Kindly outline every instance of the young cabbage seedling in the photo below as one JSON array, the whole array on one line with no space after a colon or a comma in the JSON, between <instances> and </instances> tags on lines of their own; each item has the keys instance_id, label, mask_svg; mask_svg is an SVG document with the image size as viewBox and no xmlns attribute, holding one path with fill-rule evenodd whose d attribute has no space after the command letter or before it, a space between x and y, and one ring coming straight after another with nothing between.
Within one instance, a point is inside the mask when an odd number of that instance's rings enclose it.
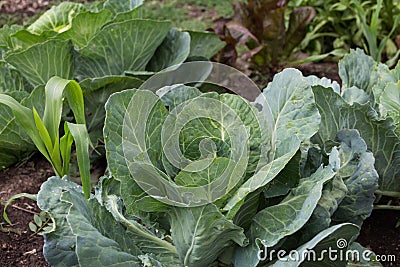
<instances>
[{"instance_id":1,"label":"young cabbage seedling","mask_svg":"<svg viewBox=\"0 0 400 267\"><path fill-rule=\"evenodd\" d=\"M90 182L90 173L89 148L90 141L86 126L84 111L84 103L82 89L76 81L63 79L58 77L52 77L47 83L45 87L45 106L43 118L41 118L34 106L32 110L22 105L9 95L0 94L0 103L4 104L10 107L16 119L21 125L33 142L37 148L51 164L57 176L61 177L69 174L69 165L71 154L71 148L73 141L75 141L78 163L83 190L86 198L89 198L91 189ZM60 138L59 128L60 128L63 104L63 97L66 98L74 115L76 123L64 122L64 136Z\"/></svg>"}]
</instances>

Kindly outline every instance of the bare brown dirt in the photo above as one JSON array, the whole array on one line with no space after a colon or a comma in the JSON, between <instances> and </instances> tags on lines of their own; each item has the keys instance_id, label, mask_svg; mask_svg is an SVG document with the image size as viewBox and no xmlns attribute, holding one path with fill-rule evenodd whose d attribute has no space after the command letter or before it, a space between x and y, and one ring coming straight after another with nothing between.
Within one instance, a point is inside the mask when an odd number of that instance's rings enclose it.
<instances>
[{"instance_id":1,"label":"bare brown dirt","mask_svg":"<svg viewBox=\"0 0 400 267\"><path fill-rule=\"evenodd\" d=\"M33 235L28 226L29 222L33 221L33 217L35 213L39 213L40 211L35 202L27 198L15 200L8 208L7 213L13 225L11 227L0 215L0 266L4 267L25 266L33 267L48 266L45 260L42 252L43 242L43 237L38 235ZM41 184L54 174L50 165L39 156L36 156L28 162L19 167L15 167L4 171L0 171L0 198L2 202L0 206L1 215L4 207L4 201L14 195L22 192L27 193L35 194L39 191Z\"/></svg>"}]
</instances>

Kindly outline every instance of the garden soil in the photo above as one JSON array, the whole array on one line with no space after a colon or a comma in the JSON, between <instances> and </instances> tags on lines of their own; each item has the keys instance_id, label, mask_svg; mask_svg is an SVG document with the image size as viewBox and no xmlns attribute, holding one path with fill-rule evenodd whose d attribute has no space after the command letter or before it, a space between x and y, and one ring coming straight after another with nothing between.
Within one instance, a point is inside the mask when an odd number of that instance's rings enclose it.
<instances>
[{"instance_id":1,"label":"garden soil","mask_svg":"<svg viewBox=\"0 0 400 267\"><path fill-rule=\"evenodd\" d=\"M43 246L43 237L38 235L33 235L28 226L29 222L33 221L33 217L35 213L39 213L40 211L35 202L26 198L15 200L8 208L7 213L13 225L11 227L0 215L0 267L26 266L35 267L48 266L45 260L42 252ZM35 194L39 191L41 184L53 175L52 167L39 156L35 156L29 161L21 166L8 169L4 171L0 171L0 199L2 202L0 205L0 214L2 214L4 206L4 201L14 195L22 192L27 193Z\"/></svg>"}]
</instances>

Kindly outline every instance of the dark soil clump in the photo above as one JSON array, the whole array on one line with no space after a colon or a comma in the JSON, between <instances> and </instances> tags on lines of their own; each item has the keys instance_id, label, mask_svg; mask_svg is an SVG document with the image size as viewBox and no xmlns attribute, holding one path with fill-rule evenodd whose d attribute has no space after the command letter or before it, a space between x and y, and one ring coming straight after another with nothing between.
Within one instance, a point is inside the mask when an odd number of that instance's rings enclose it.
<instances>
[{"instance_id":1,"label":"dark soil clump","mask_svg":"<svg viewBox=\"0 0 400 267\"><path fill-rule=\"evenodd\" d=\"M400 244L399 240L400 234L400 228L395 228L396 224L400 219L400 211L384 210L374 210L371 216L364 221L358 241L364 246L370 249L382 258L385 257L386 261L381 261L382 266L400 266ZM389 255L394 255L396 260L389 259Z\"/></svg>"}]
</instances>

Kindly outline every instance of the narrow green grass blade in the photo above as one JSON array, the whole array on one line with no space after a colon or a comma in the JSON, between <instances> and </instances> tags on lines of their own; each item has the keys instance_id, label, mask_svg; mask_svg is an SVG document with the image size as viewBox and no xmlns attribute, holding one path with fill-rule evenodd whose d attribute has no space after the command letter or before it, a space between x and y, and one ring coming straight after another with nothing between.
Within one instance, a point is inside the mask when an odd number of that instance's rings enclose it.
<instances>
[{"instance_id":1,"label":"narrow green grass blade","mask_svg":"<svg viewBox=\"0 0 400 267\"><path fill-rule=\"evenodd\" d=\"M3 213L3 217L5 221L11 225L12 225L12 223L8 217L7 213L6 212L8 206L15 200L19 198L26 197L34 201L37 201L37 195L35 194L21 193L13 196L9 199L6 202L4 206Z\"/></svg>"},{"instance_id":2,"label":"narrow green grass blade","mask_svg":"<svg viewBox=\"0 0 400 267\"><path fill-rule=\"evenodd\" d=\"M394 21L394 23L390 32L387 34L385 36L382 40L379 46L378 50L379 54L382 54L385 48L388 41L397 28L400 23L400 16L397 16Z\"/></svg>"},{"instance_id":3,"label":"narrow green grass blade","mask_svg":"<svg viewBox=\"0 0 400 267\"><path fill-rule=\"evenodd\" d=\"M18 122L19 122L40 152L44 155L49 162L51 162L49 154L47 152L45 145L41 139L35 124L33 114L31 110L17 102L14 98L4 94L0 94L0 103L8 106L12 111Z\"/></svg>"},{"instance_id":4,"label":"narrow green grass blade","mask_svg":"<svg viewBox=\"0 0 400 267\"><path fill-rule=\"evenodd\" d=\"M59 137L57 134L56 139L56 140L54 144L53 151L50 151L50 154L51 158L56 166L57 166L57 173L58 173L60 177L62 177L67 174L63 173L63 165L61 160L60 149Z\"/></svg>"},{"instance_id":5,"label":"narrow green grass blade","mask_svg":"<svg viewBox=\"0 0 400 267\"><path fill-rule=\"evenodd\" d=\"M372 31L376 34L377 34L378 27L380 23L379 17L381 8L382 8L382 0L377 0L377 4L375 10L374 8L372 13L370 25Z\"/></svg>"},{"instance_id":6,"label":"narrow green grass blade","mask_svg":"<svg viewBox=\"0 0 400 267\"><path fill-rule=\"evenodd\" d=\"M49 134L46 128L37 111L34 107L33 110L33 117L39 134L48 152L51 152L53 149L53 145Z\"/></svg>"},{"instance_id":7,"label":"narrow green grass blade","mask_svg":"<svg viewBox=\"0 0 400 267\"><path fill-rule=\"evenodd\" d=\"M85 124L75 124L67 122L68 127L73 137L75 142L77 155L78 165L80 173L84 194L86 198L90 197L91 186L90 181L90 166L89 151L89 147L90 141L88 132Z\"/></svg>"},{"instance_id":8,"label":"narrow green grass blade","mask_svg":"<svg viewBox=\"0 0 400 267\"><path fill-rule=\"evenodd\" d=\"M68 80L55 76L50 79L47 83L45 88L46 96L46 102L43 121L46 127L49 131L50 136L54 144L56 138L58 134L59 129L61 120L62 109L63 103L63 95L64 93L68 101L69 105L73 112L77 123L83 124L85 123L84 106L83 94L81 88L78 83L72 80Z\"/></svg>"},{"instance_id":9,"label":"narrow green grass blade","mask_svg":"<svg viewBox=\"0 0 400 267\"><path fill-rule=\"evenodd\" d=\"M50 161L55 171L58 176L62 177L64 175L60 172L62 171L61 165L60 156L54 155L57 151L58 147L58 140L55 140L55 141L54 145L46 128L38 113L34 107L33 110L33 115L37 130L40 137L46 148L51 160Z\"/></svg>"},{"instance_id":10,"label":"narrow green grass blade","mask_svg":"<svg viewBox=\"0 0 400 267\"><path fill-rule=\"evenodd\" d=\"M62 103L62 98L63 92L65 87L69 80L62 79L58 77L52 77L47 83L45 87L45 93L46 97L44 114L43 119L44 124L48 131L51 138L53 145L55 142L57 136L59 132L59 128L61 120L63 101Z\"/></svg>"},{"instance_id":11,"label":"narrow green grass blade","mask_svg":"<svg viewBox=\"0 0 400 267\"><path fill-rule=\"evenodd\" d=\"M63 173L66 175L70 174L69 173L69 165L71 153L71 147L73 142L73 138L66 123L64 123L64 130L65 134L64 135L60 140L60 149L63 165Z\"/></svg>"},{"instance_id":12,"label":"narrow green grass blade","mask_svg":"<svg viewBox=\"0 0 400 267\"><path fill-rule=\"evenodd\" d=\"M81 124L85 124L84 99L82 90L80 86L76 81L72 80L70 80L67 84L64 92L67 99L70 107L74 114L75 119L76 123Z\"/></svg>"}]
</instances>

